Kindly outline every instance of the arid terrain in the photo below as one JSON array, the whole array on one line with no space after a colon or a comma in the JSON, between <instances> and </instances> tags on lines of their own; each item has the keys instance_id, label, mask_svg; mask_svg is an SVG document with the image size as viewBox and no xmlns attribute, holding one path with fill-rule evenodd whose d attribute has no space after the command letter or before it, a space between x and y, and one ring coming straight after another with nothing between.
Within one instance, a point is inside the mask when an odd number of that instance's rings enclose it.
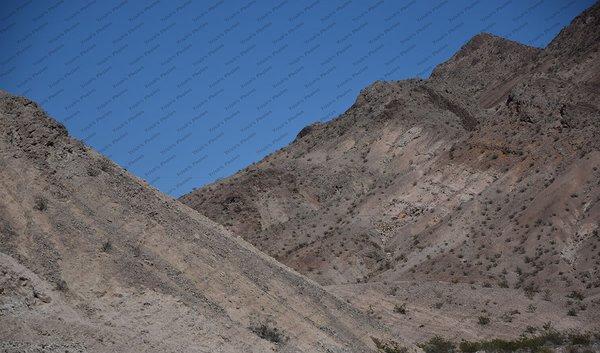
<instances>
[{"instance_id":1,"label":"arid terrain","mask_svg":"<svg viewBox=\"0 0 600 353\"><path fill-rule=\"evenodd\" d=\"M394 328L399 336L419 341L438 333L453 338L513 336L548 322L562 329L598 329L600 322L600 133L600 7L598 3L579 16L543 50L487 34L476 35L449 60L435 68L429 80L378 81L363 90L351 108L333 121L307 126L290 145L230 177L182 196L181 201L238 234L261 250L312 279ZM394 306L406 304L410 316L393 313ZM490 319L480 325L479 316Z\"/></svg>"},{"instance_id":2,"label":"arid terrain","mask_svg":"<svg viewBox=\"0 0 600 353\"><path fill-rule=\"evenodd\" d=\"M0 102L0 352L222 352L368 352L376 350L371 337L385 339L391 336L389 330L372 318L327 292L323 288L258 251L252 246L183 204L157 191L81 143L69 137L64 127L49 117L32 101L2 93Z\"/></svg>"},{"instance_id":3,"label":"arid terrain","mask_svg":"<svg viewBox=\"0 0 600 353\"><path fill-rule=\"evenodd\" d=\"M430 78L374 83L362 91L348 111L333 120L304 127L293 143L234 175L173 200L67 134L66 128L46 114L35 102L0 91L0 352L287 352L369 353L450 352L422 344L434 336L454 342L494 339L516 340L522 334L545 334L543 341L521 339L517 344L493 343L524 351L551 342L558 352L600 352L600 47L600 3L583 12L544 49L533 48L489 34L476 35L449 60L435 68ZM461 352L491 351L491 343L461 343ZM568 332L560 341L557 332Z\"/></svg>"}]
</instances>

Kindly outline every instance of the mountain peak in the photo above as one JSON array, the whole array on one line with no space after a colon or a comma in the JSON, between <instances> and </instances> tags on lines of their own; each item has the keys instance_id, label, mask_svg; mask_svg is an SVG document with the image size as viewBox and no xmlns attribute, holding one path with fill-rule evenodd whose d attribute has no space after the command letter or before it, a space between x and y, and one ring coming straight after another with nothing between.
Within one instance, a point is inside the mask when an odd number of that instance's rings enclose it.
<instances>
[{"instance_id":1,"label":"mountain peak","mask_svg":"<svg viewBox=\"0 0 600 353\"><path fill-rule=\"evenodd\" d=\"M574 22L572 35L564 37L568 47L570 38L582 37L575 55L547 56L545 49L534 48L484 32L469 39L456 54L433 70L430 80L376 81L362 90L349 110L302 137L302 143L294 143L249 169L245 169L211 187L206 187L180 198L185 203L235 232L278 260L376 314L398 327L399 314L406 314L399 298L411 306L412 313L431 313L432 308L442 309L445 316L464 319L464 323L481 314L483 305L491 316L504 317L513 310L533 315L494 322L493 335L519 336L539 316L556 317L554 321L564 329L573 322L563 319L577 312L569 307L566 296L575 291L593 299L600 287L597 262L599 209L598 205L600 161L597 138L600 128L596 113L600 111L597 86L583 85L573 79L597 73L594 44L583 36L598 37L593 11ZM420 318L416 315L403 322L401 336L413 328L420 338L440 333L432 328L430 315ZM455 320L442 323L452 335L485 337L493 332L479 324L457 325ZM598 315L598 305L577 314L577 330L586 331ZM496 310L487 304L503 301ZM446 286L445 294L430 295ZM545 298L534 293L547 290ZM465 327L469 333L455 333ZM438 300L448 294L444 304ZM475 303L481 297L487 303Z\"/></svg>"},{"instance_id":2,"label":"mountain peak","mask_svg":"<svg viewBox=\"0 0 600 353\"><path fill-rule=\"evenodd\" d=\"M454 84L475 95L497 80L501 80L510 76L530 62L539 53L540 49L528 46L488 33L481 33L476 35L463 45L460 50L447 61L437 66L431 74L430 79L436 81L441 81Z\"/></svg>"},{"instance_id":3,"label":"mountain peak","mask_svg":"<svg viewBox=\"0 0 600 353\"><path fill-rule=\"evenodd\" d=\"M600 46L600 31L597 29L600 28L600 2L597 2L574 19L569 26L563 28L560 32L550 43L545 50L549 53L555 54L570 54L578 52L587 51L591 48Z\"/></svg>"},{"instance_id":4,"label":"mountain peak","mask_svg":"<svg viewBox=\"0 0 600 353\"><path fill-rule=\"evenodd\" d=\"M24 152L30 157L35 159L41 161L54 151L48 147L64 146L72 151L74 144L70 143L66 143L68 139L68 131L60 122L50 117L34 102L24 97L15 96L4 91L0 93L0 114L4 117L0 121L0 130L4 132L10 139L12 144Z\"/></svg>"}]
</instances>

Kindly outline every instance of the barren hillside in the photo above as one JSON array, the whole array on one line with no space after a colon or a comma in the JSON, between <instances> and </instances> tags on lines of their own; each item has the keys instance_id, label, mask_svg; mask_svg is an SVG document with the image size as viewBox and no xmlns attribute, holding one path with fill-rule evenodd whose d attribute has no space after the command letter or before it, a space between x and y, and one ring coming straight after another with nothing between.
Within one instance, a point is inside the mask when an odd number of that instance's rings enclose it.
<instances>
[{"instance_id":1,"label":"barren hillside","mask_svg":"<svg viewBox=\"0 0 600 353\"><path fill-rule=\"evenodd\" d=\"M372 305L394 324L405 318L390 313L394 303L409 302L423 316L407 323L425 332L415 334L415 338L444 330L455 336L515 335L545 319L565 328L597 328L600 303L600 35L600 7L598 3L580 15L543 50L532 48L488 34L477 35L447 62L438 66L428 80L377 82L364 89L349 110L329 123L312 125L302 130L292 144L234 175L181 197L181 201L224 226L280 261L368 309ZM501 315L515 310L522 314L530 304L537 309L519 320L501 320ZM475 322L479 314L495 316L490 326L482 327ZM504 306L498 304L508 295L515 299ZM426 292L413 290L414 285Z\"/></svg>"},{"instance_id":2,"label":"barren hillside","mask_svg":"<svg viewBox=\"0 0 600 353\"><path fill-rule=\"evenodd\" d=\"M63 126L50 118L33 101L0 93L0 352L265 352L368 352L376 349L370 336L386 339L388 332L373 320L325 291L320 286L273 260L190 208L158 192L81 143L70 138Z\"/></svg>"}]
</instances>

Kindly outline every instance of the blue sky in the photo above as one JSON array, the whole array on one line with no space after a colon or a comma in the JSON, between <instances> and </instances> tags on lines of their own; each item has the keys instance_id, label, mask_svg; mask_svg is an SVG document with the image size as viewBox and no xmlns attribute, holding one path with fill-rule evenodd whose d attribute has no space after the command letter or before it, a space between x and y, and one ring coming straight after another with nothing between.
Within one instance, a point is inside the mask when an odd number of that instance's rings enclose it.
<instances>
[{"instance_id":1,"label":"blue sky","mask_svg":"<svg viewBox=\"0 0 600 353\"><path fill-rule=\"evenodd\" d=\"M179 196L195 188L227 176L291 142L301 128L314 121L326 121L344 112L353 102L360 89L377 80L396 80L413 77L428 77L435 65L447 59L476 33L488 32L537 47L544 47L556 34L594 1L490 1L478 0L436 1L347 0L269 1L248 0L174 1L62 1L4 0L0 15L0 88L35 100L52 116L66 125L72 135L88 144L165 193Z\"/></svg>"}]
</instances>

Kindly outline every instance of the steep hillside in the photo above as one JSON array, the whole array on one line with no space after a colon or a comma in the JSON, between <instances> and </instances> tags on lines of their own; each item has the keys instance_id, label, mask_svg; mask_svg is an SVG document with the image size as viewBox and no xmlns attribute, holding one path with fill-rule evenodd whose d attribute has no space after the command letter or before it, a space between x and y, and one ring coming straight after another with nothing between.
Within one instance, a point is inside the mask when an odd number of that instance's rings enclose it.
<instances>
[{"instance_id":1,"label":"steep hillside","mask_svg":"<svg viewBox=\"0 0 600 353\"><path fill-rule=\"evenodd\" d=\"M385 302L375 294L367 295L362 283L369 282L378 294L391 302L410 301L425 312L439 299L429 299L405 286L435 287L440 282L440 298L447 295L455 305L433 311L441 315L436 325L455 329L457 323L474 323L472 330L464 335L519 334L530 324L541 324L534 314L518 323L497 319L484 328L475 323L480 312L502 315L502 307L490 308L488 304L510 294L521 313L528 304L541 308L551 299L546 318L565 328L597 328L600 303L600 83L600 7L598 3L575 19L544 51L486 34L476 36L448 61L437 67L429 80L377 82L363 90L350 110L330 122L309 126L290 145L232 176L183 196L181 201L220 223L280 261L349 298L366 308ZM423 317L415 321L418 327L435 320ZM456 295L473 297L473 303L457 304L465 299ZM472 286L472 294L458 287Z\"/></svg>"},{"instance_id":2,"label":"steep hillside","mask_svg":"<svg viewBox=\"0 0 600 353\"><path fill-rule=\"evenodd\" d=\"M346 303L329 294L316 284L261 253L250 245L186 206L160 193L69 136L63 126L45 115L33 101L0 93L0 352L268 352L368 352L376 350L371 336L386 339L388 331Z\"/></svg>"}]
</instances>

